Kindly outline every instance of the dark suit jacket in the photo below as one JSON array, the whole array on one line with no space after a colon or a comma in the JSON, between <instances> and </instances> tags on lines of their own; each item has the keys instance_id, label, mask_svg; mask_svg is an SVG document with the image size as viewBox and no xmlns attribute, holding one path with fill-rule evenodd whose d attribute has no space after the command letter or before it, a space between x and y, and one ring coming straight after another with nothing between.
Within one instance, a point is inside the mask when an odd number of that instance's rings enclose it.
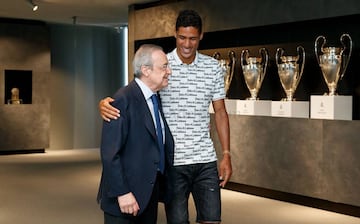
<instances>
[{"instance_id":1,"label":"dark suit jacket","mask_svg":"<svg viewBox=\"0 0 360 224\"><path fill-rule=\"evenodd\" d=\"M157 175L159 159L159 150L155 128L151 113L141 90L135 81L131 81L129 85L118 90L114 96L115 101L111 104L121 111L121 116L117 120L113 120L109 122L104 121L103 126L100 152L103 168L98 198L102 209L106 212L116 216L120 215L121 213L117 200L118 196L131 192L133 193L140 207L139 215L143 212L149 201ZM165 152L166 162L165 177L166 175L166 169L173 165L174 147L173 137L163 116L165 128Z\"/></svg>"}]
</instances>

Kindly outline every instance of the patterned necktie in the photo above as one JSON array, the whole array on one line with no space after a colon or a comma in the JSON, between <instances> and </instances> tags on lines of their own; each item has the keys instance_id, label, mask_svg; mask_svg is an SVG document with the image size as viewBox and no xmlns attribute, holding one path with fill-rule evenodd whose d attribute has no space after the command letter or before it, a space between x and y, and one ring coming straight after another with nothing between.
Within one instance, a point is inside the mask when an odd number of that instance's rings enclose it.
<instances>
[{"instance_id":1,"label":"patterned necktie","mask_svg":"<svg viewBox=\"0 0 360 224\"><path fill-rule=\"evenodd\" d=\"M155 119L156 121L156 130L158 141L160 152L160 158L159 169L161 173L163 173L165 168L165 157L164 152L163 135L160 120L159 113L159 109L158 98L156 94L153 94L151 97L153 103Z\"/></svg>"}]
</instances>

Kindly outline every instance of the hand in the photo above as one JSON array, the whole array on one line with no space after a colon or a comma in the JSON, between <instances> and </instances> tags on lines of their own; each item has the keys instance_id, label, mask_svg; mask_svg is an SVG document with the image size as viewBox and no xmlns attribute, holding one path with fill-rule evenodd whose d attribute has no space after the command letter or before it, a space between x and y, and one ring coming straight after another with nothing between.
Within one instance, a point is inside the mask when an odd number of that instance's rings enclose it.
<instances>
[{"instance_id":1,"label":"hand","mask_svg":"<svg viewBox=\"0 0 360 224\"><path fill-rule=\"evenodd\" d=\"M232 174L232 170L231 159L230 154L224 154L222 161L220 163L219 171L220 175L219 180L220 178L220 182L219 186L224 187L229 180Z\"/></svg>"},{"instance_id":2,"label":"hand","mask_svg":"<svg viewBox=\"0 0 360 224\"><path fill-rule=\"evenodd\" d=\"M131 192L124 195L118 196L118 202L120 209L122 213L131 214L134 216L136 216L139 210L140 209L135 197L134 196Z\"/></svg>"},{"instance_id":3,"label":"hand","mask_svg":"<svg viewBox=\"0 0 360 224\"><path fill-rule=\"evenodd\" d=\"M110 97L106 97L105 99L100 100L98 107L99 107L99 111L101 116L104 120L109 122L111 118L116 120L119 116L120 118L120 112L117 108L113 107L110 103L114 101L115 100Z\"/></svg>"}]
</instances>

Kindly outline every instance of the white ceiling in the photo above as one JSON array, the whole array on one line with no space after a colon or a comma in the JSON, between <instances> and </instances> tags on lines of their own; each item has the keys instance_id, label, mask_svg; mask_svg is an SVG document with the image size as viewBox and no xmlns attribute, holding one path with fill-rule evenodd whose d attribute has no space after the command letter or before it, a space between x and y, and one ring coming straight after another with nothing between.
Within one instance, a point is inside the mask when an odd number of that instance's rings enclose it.
<instances>
[{"instance_id":1,"label":"white ceiling","mask_svg":"<svg viewBox=\"0 0 360 224\"><path fill-rule=\"evenodd\" d=\"M43 21L53 23L59 23L72 24L75 20L76 24L91 25L111 26L127 24L128 20L128 6L134 4L139 4L157 2L156 0L34 0L32 1L40 7L37 11L33 11L31 6L29 0L0 0L0 18L8 18L27 19Z\"/></svg>"}]
</instances>

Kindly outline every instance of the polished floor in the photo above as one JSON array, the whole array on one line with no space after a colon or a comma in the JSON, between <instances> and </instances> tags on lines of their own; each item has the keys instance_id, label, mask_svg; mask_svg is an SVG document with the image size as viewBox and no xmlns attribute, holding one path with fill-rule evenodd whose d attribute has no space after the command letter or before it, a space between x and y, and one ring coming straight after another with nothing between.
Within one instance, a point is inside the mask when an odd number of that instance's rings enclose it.
<instances>
[{"instance_id":1,"label":"polished floor","mask_svg":"<svg viewBox=\"0 0 360 224\"><path fill-rule=\"evenodd\" d=\"M10 155L0 155L0 224L99 224L103 223L102 213L96 202L96 196L101 169L98 149L81 149L77 150L57 150L41 153ZM360 224L360 218L274 200L222 189L223 213L223 224ZM160 205L158 224L165 224L165 218L162 205ZM195 224L195 214L192 202L190 202L190 222Z\"/></svg>"}]
</instances>

